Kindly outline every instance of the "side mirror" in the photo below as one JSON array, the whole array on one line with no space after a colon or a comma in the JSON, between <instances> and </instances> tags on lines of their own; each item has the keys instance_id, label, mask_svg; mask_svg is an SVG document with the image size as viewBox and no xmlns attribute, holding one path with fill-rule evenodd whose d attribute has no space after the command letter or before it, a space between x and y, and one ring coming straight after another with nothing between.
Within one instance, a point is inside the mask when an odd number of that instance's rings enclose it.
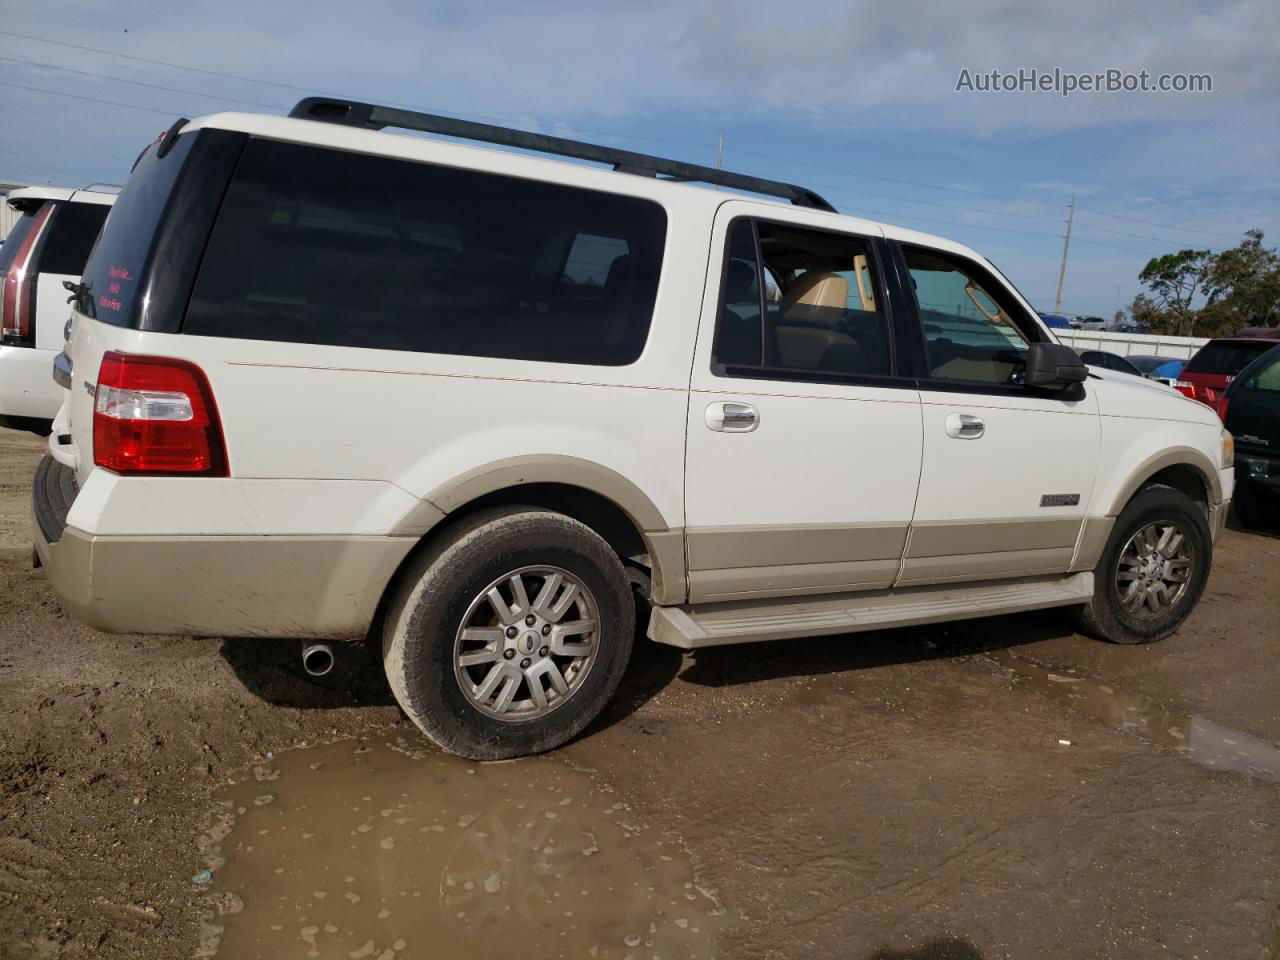
<instances>
[{"instance_id":1,"label":"side mirror","mask_svg":"<svg viewBox=\"0 0 1280 960\"><path fill-rule=\"evenodd\" d=\"M1052 342L1038 342L1030 344L1026 360L1025 382L1028 386L1052 390L1063 390L1074 384L1084 382L1088 375L1087 366L1073 349L1063 344Z\"/></svg>"}]
</instances>

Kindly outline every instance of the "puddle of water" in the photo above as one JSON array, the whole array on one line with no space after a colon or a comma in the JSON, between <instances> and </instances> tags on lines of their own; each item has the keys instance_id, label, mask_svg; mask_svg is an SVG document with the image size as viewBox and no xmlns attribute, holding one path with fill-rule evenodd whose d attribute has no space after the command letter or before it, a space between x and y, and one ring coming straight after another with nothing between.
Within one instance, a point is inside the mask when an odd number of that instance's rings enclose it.
<instances>
[{"instance_id":1,"label":"puddle of water","mask_svg":"<svg viewBox=\"0 0 1280 960\"><path fill-rule=\"evenodd\" d=\"M1269 782L1280 782L1280 749L1266 741L1166 706L1146 697L1126 692L1095 680L1072 673L1058 673L1009 651L1001 650L987 654L1040 692L1072 709L1177 753L1190 761L1210 769L1228 771Z\"/></svg>"},{"instance_id":2,"label":"puddle of water","mask_svg":"<svg viewBox=\"0 0 1280 960\"><path fill-rule=\"evenodd\" d=\"M714 893L701 883L690 855L677 837L646 825L616 793L551 757L477 765L401 742L339 743L285 752L223 791L220 814L199 844L215 876L201 955L234 958L338 958L342 960L406 960L418 957L517 958L708 958L725 913Z\"/></svg>"}]
</instances>

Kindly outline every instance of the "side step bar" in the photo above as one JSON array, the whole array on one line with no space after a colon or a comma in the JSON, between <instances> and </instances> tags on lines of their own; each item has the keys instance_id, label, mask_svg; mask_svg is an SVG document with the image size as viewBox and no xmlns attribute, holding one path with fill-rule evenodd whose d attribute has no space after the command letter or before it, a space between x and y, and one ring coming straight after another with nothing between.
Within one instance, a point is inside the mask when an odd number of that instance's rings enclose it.
<instances>
[{"instance_id":1,"label":"side step bar","mask_svg":"<svg viewBox=\"0 0 1280 960\"><path fill-rule=\"evenodd\" d=\"M947 584L782 601L754 600L653 608L648 631L649 637L657 642L685 649L746 642L828 635L990 616L1083 603L1093 595L1094 583L1092 571L1071 575L977 584Z\"/></svg>"}]
</instances>

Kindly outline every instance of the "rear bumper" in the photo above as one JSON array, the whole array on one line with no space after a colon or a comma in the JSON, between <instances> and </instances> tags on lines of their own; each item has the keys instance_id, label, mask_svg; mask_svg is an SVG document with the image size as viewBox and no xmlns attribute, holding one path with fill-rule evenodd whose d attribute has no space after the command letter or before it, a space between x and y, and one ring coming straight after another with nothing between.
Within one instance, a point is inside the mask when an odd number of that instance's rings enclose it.
<instances>
[{"instance_id":1,"label":"rear bumper","mask_svg":"<svg viewBox=\"0 0 1280 960\"><path fill-rule=\"evenodd\" d=\"M62 403L64 392L52 378L53 362L57 352L31 347L0 345L0 415L52 421Z\"/></svg>"},{"instance_id":2,"label":"rear bumper","mask_svg":"<svg viewBox=\"0 0 1280 960\"><path fill-rule=\"evenodd\" d=\"M90 534L66 524L66 468L46 457L32 487L35 549L63 605L78 619L95 628L112 633L180 634L201 636L347 638L366 634L384 589L417 540L412 537L352 536L107 536Z\"/></svg>"}]
</instances>

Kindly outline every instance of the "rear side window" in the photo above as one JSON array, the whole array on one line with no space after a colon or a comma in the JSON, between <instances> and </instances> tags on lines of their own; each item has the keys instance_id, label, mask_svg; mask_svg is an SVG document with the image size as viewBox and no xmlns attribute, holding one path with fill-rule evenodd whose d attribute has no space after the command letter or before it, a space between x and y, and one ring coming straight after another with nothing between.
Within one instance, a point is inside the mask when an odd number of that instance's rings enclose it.
<instances>
[{"instance_id":1,"label":"rear side window","mask_svg":"<svg viewBox=\"0 0 1280 960\"><path fill-rule=\"evenodd\" d=\"M1219 340L1210 342L1200 349L1184 369L1184 373L1205 373L1235 376L1254 359L1275 345L1271 343L1257 343L1242 341Z\"/></svg>"},{"instance_id":2,"label":"rear side window","mask_svg":"<svg viewBox=\"0 0 1280 960\"><path fill-rule=\"evenodd\" d=\"M79 203L61 203L49 228L49 235L44 241L39 267L40 272L71 275L78 277L83 273L85 264L110 209L108 205Z\"/></svg>"},{"instance_id":3,"label":"rear side window","mask_svg":"<svg viewBox=\"0 0 1280 960\"><path fill-rule=\"evenodd\" d=\"M156 233L177 178L196 137L189 135L179 137L168 154L161 159L154 145L145 151L109 213L97 244L84 270L83 293L79 306L89 315L101 321L120 326L138 326L134 319L141 276L148 262Z\"/></svg>"},{"instance_id":4,"label":"rear side window","mask_svg":"<svg viewBox=\"0 0 1280 960\"><path fill-rule=\"evenodd\" d=\"M216 222L187 313L183 331L199 335L603 365L624 365L638 359L646 340L656 296L666 232L666 213L654 202L542 182L266 140L253 140L247 145Z\"/></svg>"}]
</instances>

